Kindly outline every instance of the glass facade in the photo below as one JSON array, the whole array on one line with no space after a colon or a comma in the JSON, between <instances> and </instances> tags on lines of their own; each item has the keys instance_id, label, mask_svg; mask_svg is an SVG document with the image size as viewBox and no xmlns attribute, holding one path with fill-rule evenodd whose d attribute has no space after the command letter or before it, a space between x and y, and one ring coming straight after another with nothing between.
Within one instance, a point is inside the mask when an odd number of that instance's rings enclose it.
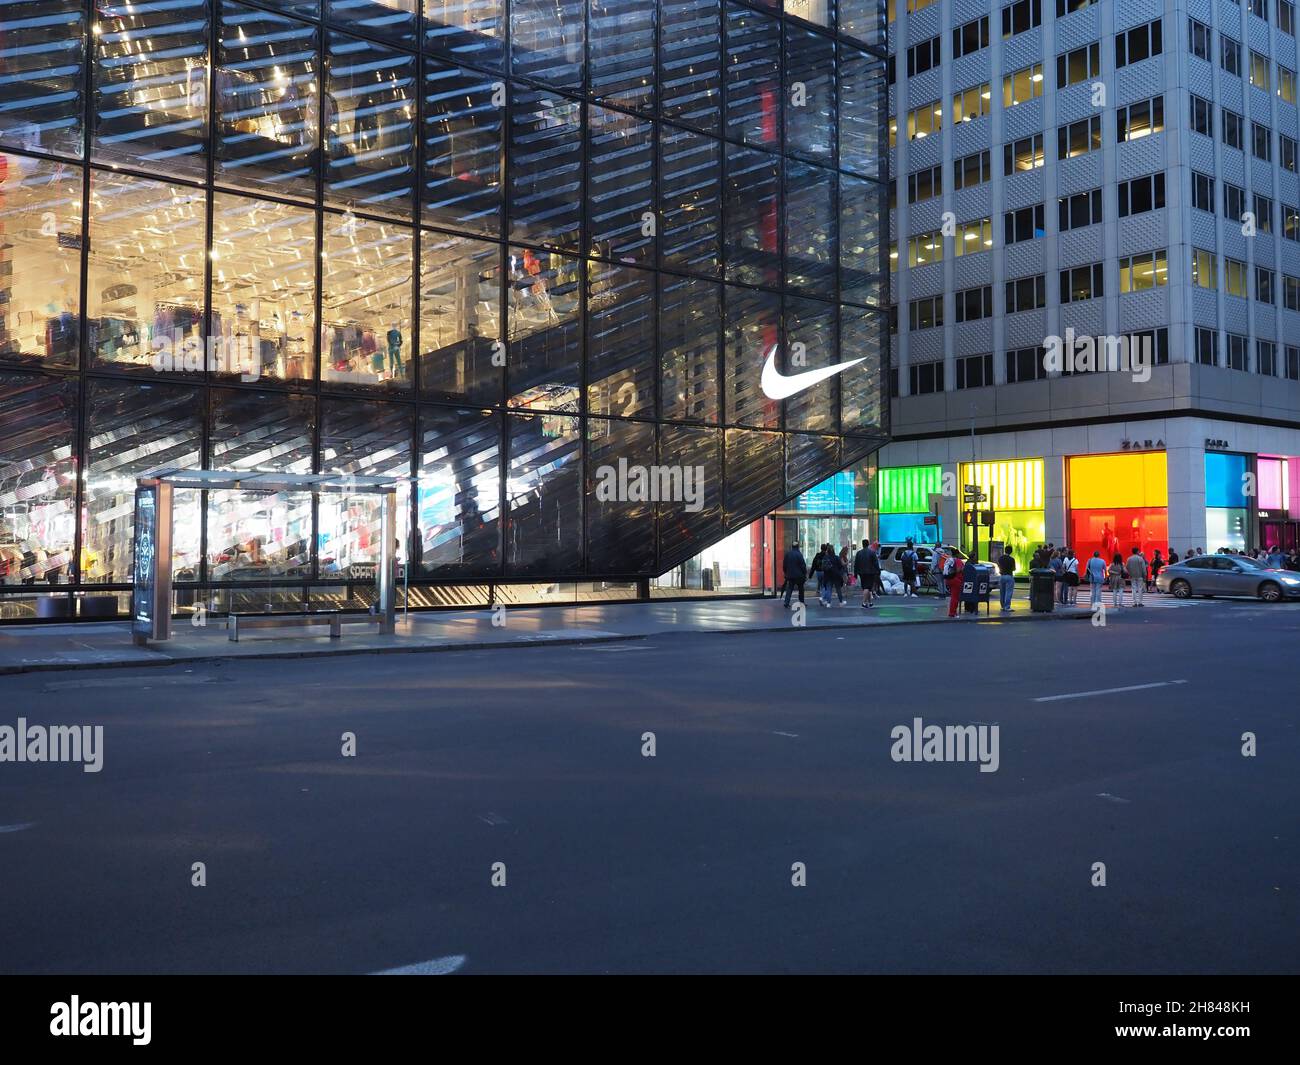
<instances>
[{"instance_id":1,"label":"glass facade","mask_svg":"<svg viewBox=\"0 0 1300 1065\"><path fill-rule=\"evenodd\" d=\"M884 3L734 0L184 0L163 4L18 0L4 4L0 45L0 591L57 587L124 591L130 575L131 488L138 475L165 467L394 474L409 479L400 555L411 583L639 577L662 573L876 449L887 438ZM177 495L177 580L226 590L258 578L305 599L376 554L374 516L358 501L210 492ZM701 498L601 494L603 469L698 469ZM758 382L770 352L782 374L863 359L845 372L782 401L767 399Z\"/></svg>"},{"instance_id":2,"label":"glass facade","mask_svg":"<svg viewBox=\"0 0 1300 1065\"><path fill-rule=\"evenodd\" d=\"M941 542L943 534L942 518L931 509L931 497L942 493L943 483L942 466L935 464L919 466L880 468L877 480L877 502L879 514L878 538L885 543L905 543L909 538L915 543L935 544Z\"/></svg>"},{"instance_id":3,"label":"glass facade","mask_svg":"<svg viewBox=\"0 0 1300 1065\"><path fill-rule=\"evenodd\" d=\"M1166 452L1153 451L1067 458L1067 483L1069 544L1079 558L1087 560L1097 550L1108 562L1116 552L1126 556L1138 545L1149 560L1157 547L1168 557L1168 485Z\"/></svg>"},{"instance_id":4,"label":"glass facade","mask_svg":"<svg viewBox=\"0 0 1300 1065\"><path fill-rule=\"evenodd\" d=\"M982 526L980 530L980 557L989 561L991 541L1000 541L1017 563L1016 573L1023 576L1028 573L1034 552L1046 539L1044 476L1044 459L1018 459L1012 460L961 464L959 478L961 485L977 484L989 500L978 508L994 510L993 527ZM973 548L973 530L963 524L962 549L968 551Z\"/></svg>"}]
</instances>

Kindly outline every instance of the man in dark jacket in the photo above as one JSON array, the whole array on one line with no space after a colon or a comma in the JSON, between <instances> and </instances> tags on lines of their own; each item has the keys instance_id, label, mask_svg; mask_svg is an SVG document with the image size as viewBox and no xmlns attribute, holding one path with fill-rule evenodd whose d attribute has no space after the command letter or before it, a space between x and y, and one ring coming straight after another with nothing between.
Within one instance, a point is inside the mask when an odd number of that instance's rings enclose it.
<instances>
[{"instance_id":1,"label":"man in dark jacket","mask_svg":"<svg viewBox=\"0 0 1300 1065\"><path fill-rule=\"evenodd\" d=\"M879 558L869 539L864 539L862 549L857 552L854 561L854 573L859 579L863 592L862 607L867 610L872 604L873 592L880 577L881 569Z\"/></svg>"},{"instance_id":2,"label":"man in dark jacket","mask_svg":"<svg viewBox=\"0 0 1300 1065\"><path fill-rule=\"evenodd\" d=\"M793 543L783 556L784 594L784 606L788 609L791 604L792 593L797 589L800 603L805 603L804 587L807 577L807 564L799 548L798 543Z\"/></svg>"}]
</instances>

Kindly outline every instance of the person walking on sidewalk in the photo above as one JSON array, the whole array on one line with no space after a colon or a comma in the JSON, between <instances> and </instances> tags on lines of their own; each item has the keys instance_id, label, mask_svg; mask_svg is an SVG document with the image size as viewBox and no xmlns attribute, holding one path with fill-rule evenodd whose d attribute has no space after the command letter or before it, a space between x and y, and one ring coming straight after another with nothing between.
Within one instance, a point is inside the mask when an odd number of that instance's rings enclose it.
<instances>
[{"instance_id":1,"label":"person walking on sidewalk","mask_svg":"<svg viewBox=\"0 0 1300 1065\"><path fill-rule=\"evenodd\" d=\"M1138 545L1134 545L1126 563L1127 573L1131 584L1133 607L1142 607L1148 578L1148 564Z\"/></svg>"},{"instance_id":2,"label":"person walking on sidewalk","mask_svg":"<svg viewBox=\"0 0 1300 1065\"><path fill-rule=\"evenodd\" d=\"M901 566L905 597L914 596L917 580L917 569L919 561L918 555L914 548L913 541L908 539L903 550L899 556Z\"/></svg>"},{"instance_id":3,"label":"person walking on sidewalk","mask_svg":"<svg viewBox=\"0 0 1300 1065\"><path fill-rule=\"evenodd\" d=\"M797 542L792 544L783 557L784 593L784 605L786 609L790 608L792 594L797 588L800 604L805 602L804 586L807 578L807 565Z\"/></svg>"},{"instance_id":4,"label":"person walking on sidewalk","mask_svg":"<svg viewBox=\"0 0 1300 1065\"><path fill-rule=\"evenodd\" d=\"M1164 567L1166 563L1162 556L1160 549L1156 547L1150 565L1147 586L1147 590L1152 591L1158 590L1157 580L1160 572Z\"/></svg>"},{"instance_id":5,"label":"person walking on sidewalk","mask_svg":"<svg viewBox=\"0 0 1300 1065\"><path fill-rule=\"evenodd\" d=\"M872 547L869 539L864 539L862 549L857 552L854 561L854 572L860 581L862 589L862 608L867 609L871 607L874 590L880 573L880 563L879 556Z\"/></svg>"},{"instance_id":6,"label":"person walking on sidewalk","mask_svg":"<svg viewBox=\"0 0 1300 1065\"><path fill-rule=\"evenodd\" d=\"M1014 575L1017 564L1015 559L1005 547L996 561L999 570L1000 600L1001 612L1009 612L1012 608L1012 602L1014 594L1015 582Z\"/></svg>"},{"instance_id":7,"label":"person walking on sidewalk","mask_svg":"<svg viewBox=\"0 0 1300 1065\"><path fill-rule=\"evenodd\" d=\"M1126 571L1123 557L1121 553L1115 551L1108 573L1109 583L1112 594L1112 605L1117 608L1123 607L1124 586Z\"/></svg>"},{"instance_id":8,"label":"person walking on sidewalk","mask_svg":"<svg viewBox=\"0 0 1300 1065\"><path fill-rule=\"evenodd\" d=\"M1100 551L1094 551L1087 564L1086 573L1090 586L1090 606L1094 608L1102 602L1103 588L1106 581L1107 567Z\"/></svg>"},{"instance_id":9,"label":"person walking on sidewalk","mask_svg":"<svg viewBox=\"0 0 1300 1065\"><path fill-rule=\"evenodd\" d=\"M823 562L827 545L824 544L820 546L811 563L810 569L816 580L816 594L820 598L822 594L823 582Z\"/></svg>"},{"instance_id":10,"label":"person walking on sidewalk","mask_svg":"<svg viewBox=\"0 0 1300 1065\"><path fill-rule=\"evenodd\" d=\"M957 618L963 581L964 561L954 555L949 561L948 566L945 572L948 577L949 605L948 618Z\"/></svg>"},{"instance_id":11,"label":"person walking on sidewalk","mask_svg":"<svg viewBox=\"0 0 1300 1065\"><path fill-rule=\"evenodd\" d=\"M845 602L843 591L844 581L844 575L838 555L831 549L824 554L822 564L822 591L821 598L824 606L828 608L833 605L832 593L837 594L839 603L842 607Z\"/></svg>"}]
</instances>

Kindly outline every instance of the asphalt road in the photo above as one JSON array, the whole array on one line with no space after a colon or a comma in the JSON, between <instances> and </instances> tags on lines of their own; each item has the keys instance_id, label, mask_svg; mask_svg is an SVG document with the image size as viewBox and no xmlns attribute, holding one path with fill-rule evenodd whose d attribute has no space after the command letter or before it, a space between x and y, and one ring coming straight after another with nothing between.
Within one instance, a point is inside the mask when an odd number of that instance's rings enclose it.
<instances>
[{"instance_id":1,"label":"asphalt road","mask_svg":"<svg viewBox=\"0 0 1300 1065\"><path fill-rule=\"evenodd\" d=\"M952 625L714 636L667 636L613 645L38 674L0 678L0 723L103 724L104 770L90 775L71 765L0 764L0 972L371 972L416 965L467 972L1293 972L1300 968L1300 745L1296 691L1300 607L1205 603L1127 612L1099 630L1084 622ZM927 724L998 724L1001 767L892 761L890 729L919 717ZM1175 681L1160 687L1042 702L1039 697ZM191 886L192 862L206 863L206 887ZM1258 735L1258 755L1242 757L1244 731ZM341 756L343 732L356 733L356 757ZM1093 862L1105 862L1107 886L1092 887ZM807 887L792 886L792 863L805 863ZM656 757L642 757L644 732L655 733ZM490 883L495 862L505 863L505 887Z\"/></svg>"}]
</instances>

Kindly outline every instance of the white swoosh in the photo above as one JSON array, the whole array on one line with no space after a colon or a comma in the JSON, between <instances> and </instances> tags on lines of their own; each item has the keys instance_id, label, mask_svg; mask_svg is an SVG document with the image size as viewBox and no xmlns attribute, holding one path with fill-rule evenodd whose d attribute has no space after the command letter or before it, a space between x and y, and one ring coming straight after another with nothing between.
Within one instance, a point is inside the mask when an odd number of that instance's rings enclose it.
<instances>
[{"instance_id":1,"label":"white swoosh","mask_svg":"<svg viewBox=\"0 0 1300 1065\"><path fill-rule=\"evenodd\" d=\"M859 363L865 361L865 357L844 362L831 366L785 376L775 367L776 347L770 349L763 368L760 383L762 391L770 399L778 400L790 397Z\"/></svg>"}]
</instances>

